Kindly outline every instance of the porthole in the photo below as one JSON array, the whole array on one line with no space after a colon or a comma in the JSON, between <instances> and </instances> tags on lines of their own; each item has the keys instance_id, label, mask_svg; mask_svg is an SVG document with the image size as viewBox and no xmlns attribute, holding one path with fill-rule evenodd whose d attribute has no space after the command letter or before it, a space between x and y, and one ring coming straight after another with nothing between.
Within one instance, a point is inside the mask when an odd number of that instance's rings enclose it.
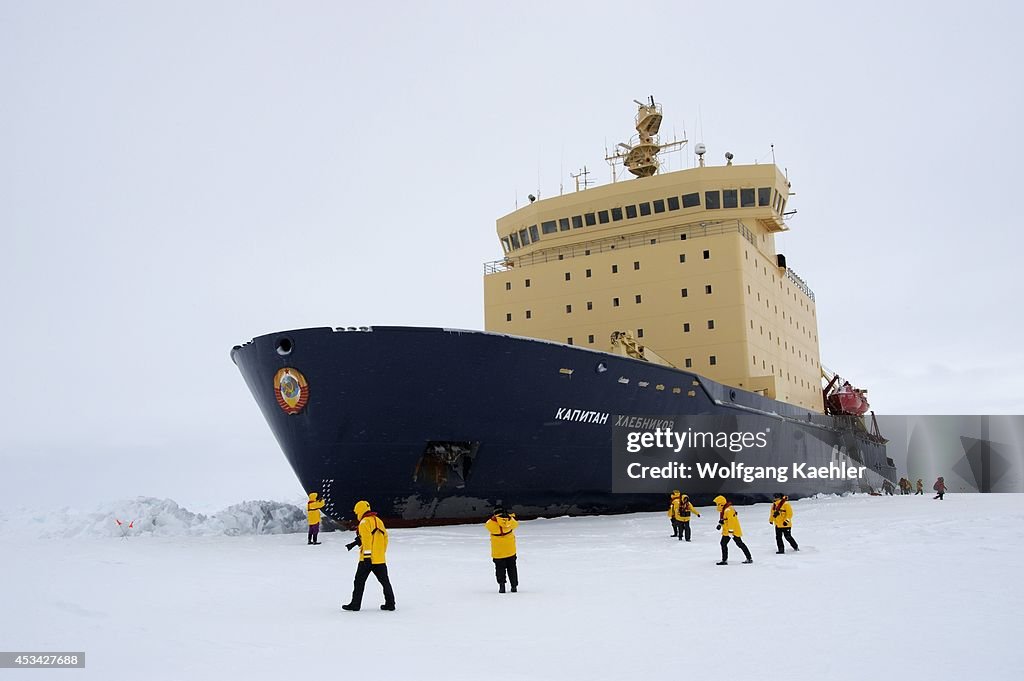
<instances>
[{"instance_id":1,"label":"porthole","mask_svg":"<svg viewBox=\"0 0 1024 681\"><path fill-rule=\"evenodd\" d=\"M276 350L279 355L284 356L288 355L292 352L293 348L293 344L290 338L282 338L277 341Z\"/></svg>"},{"instance_id":2,"label":"porthole","mask_svg":"<svg viewBox=\"0 0 1024 681\"><path fill-rule=\"evenodd\" d=\"M603 373L607 371L607 367L606 366L603 362L599 362L596 366L595 369L596 373Z\"/></svg>"}]
</instances>

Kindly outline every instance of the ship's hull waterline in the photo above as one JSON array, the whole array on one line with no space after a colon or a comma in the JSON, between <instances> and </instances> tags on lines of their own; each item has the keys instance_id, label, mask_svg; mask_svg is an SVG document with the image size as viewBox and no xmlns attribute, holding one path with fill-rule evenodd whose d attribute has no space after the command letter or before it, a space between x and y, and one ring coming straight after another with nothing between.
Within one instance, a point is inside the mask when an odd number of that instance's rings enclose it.
<instances>
[{"instance_id":1,"label":"ship's hull waterline","mask_svg":"<svg viewBox=\"0 0 1024 681\"><path fill-rule=\"evenodd\" d=\"M483 518L500 502L525 517L661 510L666 504L663 494L612 494L612 431L616 415L654 415L672 417L678 429L689 415L774 415L779 427L801 442L799 453L781 445L760 455L767 466L803 462L811 466L828 466L838 450L866 468L866 476L858 480L809 479L784 486L791 497L876 489L896 476L882 444L869 440L846 422L713 382L691 373L625 357L567 345L484 332L412 327L365 327L360 330L320 328L287 331L261 336L231 351L235 362L305 491L321 492L331 518L348 519L354 501L367 498L382 517L409 524L463 522ZM282 372L293 372L303 385L287 396L279 389ZM710 495L694 494L697 503L710 502ZM736 500L761 500L765 496L749 494Z\"/></svg>"}]
</instances>

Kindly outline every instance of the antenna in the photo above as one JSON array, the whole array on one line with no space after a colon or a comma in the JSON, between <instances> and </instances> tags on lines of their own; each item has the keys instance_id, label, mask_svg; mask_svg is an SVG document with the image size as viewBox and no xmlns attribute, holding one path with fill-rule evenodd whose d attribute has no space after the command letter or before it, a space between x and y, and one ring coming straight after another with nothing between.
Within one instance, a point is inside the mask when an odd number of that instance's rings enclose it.
<instances>
[{"instance_id":1,"label":"antenna","mask_svg":"<svg viewBox=\"0 0 1024 681\"><path fill-rule=\"evenodd\" d=\"M589 171L585 165L582 170L575 174L570 173L570 177L575 180L575 191L579 192L581 188L581 184L584 191L590 184L589 177Z\"/></svg>"},{"instance_id":2,"label":"antenna","mask_svg":"<svg viewBox=\"0 0 1024 681\"><path fill-rule=\"evenodd\" d=\"M771 152L773 165L777 164L776 163L775 153L774 148L774 144L771 144Z\"/></svg>"}]
</instances>

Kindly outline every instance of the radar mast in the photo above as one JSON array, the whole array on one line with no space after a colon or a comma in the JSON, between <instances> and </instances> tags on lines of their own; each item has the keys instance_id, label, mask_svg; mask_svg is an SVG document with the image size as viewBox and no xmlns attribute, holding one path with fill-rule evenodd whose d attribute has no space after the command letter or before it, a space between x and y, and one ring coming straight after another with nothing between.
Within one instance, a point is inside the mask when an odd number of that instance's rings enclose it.
<instances>
[{"instance_id":1,"label":"radar mast","mask_svg":"<svg viewBox=\"0 0 1024 681\"><path fill-rule=\"evenodd\" d=\"M615 167L619 162L636 177L648 177L657 173L660 167L658 153L664 149L681 147L687 143L687 139L677 140L661 145L658 135L663 117L661 104L656 103L652 95L646 103L634 99L639 108L635 118L635 125L638 135L631 138L630 143L620 143L616 146L621 150L614 154L605 156L612 168L613 182L616 176Z\"/></svg>"}]
</instances>

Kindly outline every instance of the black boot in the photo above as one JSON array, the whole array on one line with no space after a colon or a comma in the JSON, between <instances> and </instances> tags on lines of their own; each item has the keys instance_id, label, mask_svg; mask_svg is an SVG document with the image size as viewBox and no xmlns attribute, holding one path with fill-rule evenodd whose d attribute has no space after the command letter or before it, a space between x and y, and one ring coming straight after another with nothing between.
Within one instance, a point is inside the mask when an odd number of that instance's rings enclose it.
<instances>
[{"instance_id":1,"label":"black boot","mask_svg":"<svg viewBox=\"0 0 1024 681\"><path fill-rule=\"evenodd\" d=\"M721 561L716 563L716 565L727 565L727 560L723 560Z\"/></svg>"},{"instance_id":2,"label":"black boot","mask_svg":"<svg viewBox=\"0 0 1024 681\"><path fill-rule=\"evenodd\" d=\"M517 589L518 585L516 584L512 584L510 589L512 593L517 593Z\"/></svg>"},{"instance_id":3,"label":"black boot","mask_svg":"<svg viewBox=\"0 0 1024 681\"><path fill-rule=\"evenodd\" d=\"M349 604L345 604L341 606L343 610L350 611L359 611L361 606L350 603Z\"/></svg>"},{"instance_id":4,"label":"black boot","mask_svg":"<svg viewBox=\"0 0 1024 681\"><path fill-rule=\"evenodd\" d=\"M499 593L504 593L506 592L505 583L500 583L499 586Z\"/></svg>"},{"instance_id":5,"label":"black boot","mask_svg":"<svg viewBox=\"0 0 1024 681\"><path fill-rule=\"evenodd\" d=\"M396 608L394 604L386 604L388 603L380 605L380 609L384 611L394 611Z\"/></svg>"},{"instance_id":6,"label":"black boot","mask_svg":"<svg viewBox=\"0 0 1024 681\"><path fill-rule=\"evenodd\" d=\"M752 564L753 562L752 558L748 558L742 562L745 564Z\"/></svg>"}]
</instances>

